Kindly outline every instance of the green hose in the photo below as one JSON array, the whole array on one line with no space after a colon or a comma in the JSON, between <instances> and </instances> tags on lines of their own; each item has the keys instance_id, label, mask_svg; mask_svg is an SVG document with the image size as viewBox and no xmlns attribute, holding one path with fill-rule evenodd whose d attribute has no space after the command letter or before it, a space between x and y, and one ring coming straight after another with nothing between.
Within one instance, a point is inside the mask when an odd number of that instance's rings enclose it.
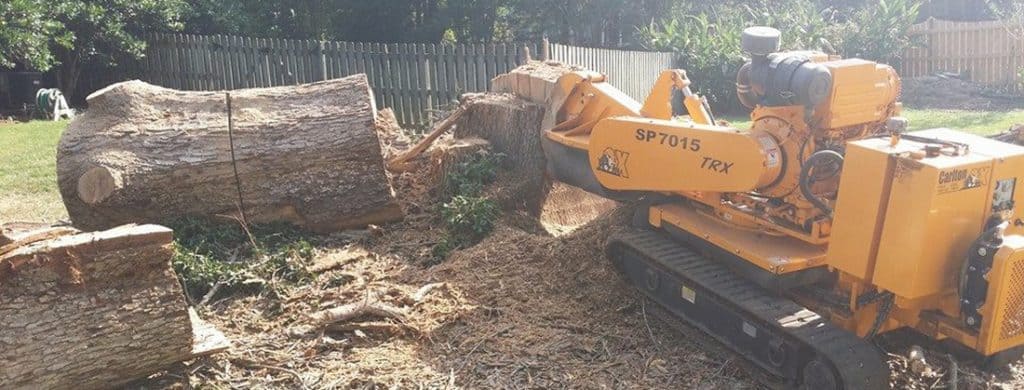
<instances>
[{"instance_id":1,"label":"green hose","mask_svg":"<svg viewBox=\"0 0 1024 390\"><path fill-rule=\"evenodd\" d=\"M45 113L52 113L54 109L54 106L62 95L59 89L51 88L44 88L37 91L36 98L36 106L38 111Z\"/></svg>"}]
</instances>

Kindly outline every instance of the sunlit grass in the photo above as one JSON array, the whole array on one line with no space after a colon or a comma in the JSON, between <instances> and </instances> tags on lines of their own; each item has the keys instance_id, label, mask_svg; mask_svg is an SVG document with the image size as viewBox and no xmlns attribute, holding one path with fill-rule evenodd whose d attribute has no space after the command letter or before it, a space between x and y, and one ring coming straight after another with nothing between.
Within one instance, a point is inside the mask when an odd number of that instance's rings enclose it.
<instances>
[{"instance_id":1,"label":"sunlit grass","mask_svg":"<svg viewBox=\"0 0 1024 390\"><path fill-rule=\"evenodd\" d=\"M1008 130L1013 124L1024 124L1024 110L998 111L934 110L904 109L902 115L908 119L910 124L909 131L937 128L947 128L964 131L981 135L989 135ZM729 116L722 118L730 122L732 126L739 128L746 128L750 126L750 118L743 116Z\"/></svg>"},{"instance_id":2,"label":"sunlit grass","mask_svg":"<svg viewBox=\"0 0 1024 390\"><path fill-rule=\"evenodd\" d=\"M54 222L61 219L66 219L66 212L57 190L55 161L56 157L56 148L60 135L67 125L67 121L34 121L34 122L14 124L0 124L0 222L27 221Z\"/></svg>"}]
</instances>

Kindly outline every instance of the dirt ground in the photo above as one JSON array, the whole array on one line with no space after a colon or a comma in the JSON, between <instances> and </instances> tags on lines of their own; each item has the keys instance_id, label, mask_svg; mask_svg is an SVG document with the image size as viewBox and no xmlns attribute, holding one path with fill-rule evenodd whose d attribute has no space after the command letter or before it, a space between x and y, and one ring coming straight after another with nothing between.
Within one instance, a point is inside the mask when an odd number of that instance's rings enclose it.
<instances>
[{"instance_id":1,"label":"dirt ground","mask_svg":"<svg viewBox=\"0 0 1024 390\"><path fill-rule=\"evenodd\" d=\"M959 79L954 75L939 75L903 79L902 87L901 100L907 107L919 109L934 109L979 110L1010 110L1024 108L1024 97L997 91L982 85Z\"/></svg>"},{"instance_id":2,"label":"dirt ground","mask_svg":"<svg viewBox=\"0 0 1024 390\"><path fill-rule=\"evenodd\" d=\"M264 295L216 300L201 309L201 314L234 341L231 351L188 363L127 387L134 388L403 389L408 388L589 388L604 389L634 388L763 389L758 372L740 357L677 321L625 284L602 255L606 237L626 225L633 211L627 205L611 211L569 234L558 237L548 234L534 212L513 205L531 204L534 188L513 172L505 172L487 192L507 206L494 232L479 244L452 252L448 258L432 266L431 250L445 234L437 213L438 200L425 169L393 177L393 184L407 216L403 222L365 231L345 232L319 238L317 258L311 267L319 273L311 284L289 290L282 296ZM875 342L889 354L895 388L930 389L949 388L950 373L955 367L960 389L1024 388L1024 362L1002 367L991 374L978 369L981 363L953 348L903 333L882 336ZM311 315L328 308L365 305L385 307L327 326L317 325ZM407 137L393 135L383 140L386 149L405 150L411 142ZM927 364L921 365L906 359L914 345L922 345Z\"/></svg>"},{"instance_id":3,"label":"dirt ground","mask_svg":"<svg viewBox=\"0 0 1024 390\"><path fill-rule=\"evenodd\" d=\"M234 341L232 351L186 364L137 387L247 388L661 388L732 389L763 388L745 361L676 321L626 286L604 258L602 248L606 237L627 223L631 210L626 206L608 213L562 238L546 235L536 219L520 210L508 210L494 232L478 245L452 253L446 261L430 267L423 263L443 232L433 213L432 195L421 186L422 178L407 174L395 180L409 215L406 221L369 232L348 232L323 238L314 268L325 269L314 282L275 299L265 296L231 298L214 302L201 313ZM915 374L904 357L912 346L905 335L880 339L896 371L893 381L901 388L947 388L950 349L925 342L929 371ZM403 310L400 318L366 315L327 329L310 325L310 314L328 307L376 300ZM994 379L962 361L959 373L961 388L1014 388L1024 382L1024 372L1019 365L999 371ZM495 191L513 187L507 179Z\"/></svg>"}]
</instances>

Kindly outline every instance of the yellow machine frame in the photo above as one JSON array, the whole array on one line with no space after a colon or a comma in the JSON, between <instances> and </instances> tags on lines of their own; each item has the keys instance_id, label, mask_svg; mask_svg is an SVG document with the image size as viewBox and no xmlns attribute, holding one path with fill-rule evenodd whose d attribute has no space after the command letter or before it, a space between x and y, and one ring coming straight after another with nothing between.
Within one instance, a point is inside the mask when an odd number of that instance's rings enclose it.
<instances>
[{"instance_id":1,"label":"yellow machine frame","mask_svg":"<svg viewBox=\"0 0 1024 390\"><path fill-rule=\"evenodd\" d=\"M553 93L554 121L544 134L548 141L586 155L594 177L605 192L626 193L637 191L660 193L681 200L650 206L649 223L655 227L671 226L701 238L775 276L815 269L827 270L836 276L835 291L849 298L848 311L834 310L815 298L795 294L796 301L832 318L833 322L861 336L908 326L938 339L951 338L988 356L1024 343L1024 222L1008 226L1007 237L994 259L988 299L983 308L985 323L978 332L962 325L957 276L974 239L982 231L993 203L989 184L1024 173L1024 148L946 130L917 135L915 139L934 138L966 147L972 153L933 152L931 143L876 135L888 133L887 124L902 108L897 101L900 81L891 67L860 59L831 60L826 56L814 57L830 71L835 86L825 103L813 109L804 106L756 107L752 113L753 128L744 130L714 123L705 101L690 91L690 81L682 70L664 70L643 106L605 82L605 76L592 72L574 72L560 78ZM835 194L826 211L800 189L800 169L806 155L828 143L844 147L849 164L839 177L816 184L810 192ZM858 297L869 292L893 294L891 312L882 324L875 324L883 303L858 304ZM955 191L934 184L942 177L963 170L970 172L957 180L977 180L969 190ZM674 119L670 102L674 91L681 91L689 117ZM953 238L951 245L935 245L929 237ZM1024 190L1013 195L1014 202L1024 205ZM1006 219L1021 221L1019 213L1010 213Z\"/></svg>"}]
</instances>

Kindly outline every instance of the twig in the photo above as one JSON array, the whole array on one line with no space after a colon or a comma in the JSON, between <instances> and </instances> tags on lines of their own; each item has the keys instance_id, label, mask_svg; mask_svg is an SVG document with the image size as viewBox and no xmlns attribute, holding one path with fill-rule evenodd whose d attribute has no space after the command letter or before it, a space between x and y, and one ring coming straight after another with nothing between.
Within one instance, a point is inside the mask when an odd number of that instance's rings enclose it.
<instances>
[{"instance_id":1,"label":"twig","mask_svg":"<svg viewBox=\"0 0 1024 390\"><path fill-rule=\"evenodd\" d=\"M649 323L646 311L646 306L645 304L647 300L645 296L641 301L642 315L646 329L651 340L657 347L661 345L655 337Z\"/></svg>"},{"instance_id":2,"label":"twig","mask_svg":"<svg viewBox=\"0 0 1024 390\"><path fill-rule=\"evenodd\" d=\"M469 352L464 355L465 359L462 364L457 371L462 371L468 363L469 358L482 344L492 338L509 331L515 326L513 325L509 325L504 327L482 339L478 342L471 348Z\"/></svg>"},{"instance_id":3,"label":"twig","mask_svg":"<svg viewBox=\"0 0 1024 390\"><path fill-rule=\"evenodd\" d=\"M209 301L214 297L221 287L226 284L222 281L218 281L204 296L201 300L198 305L201 306L206 306Z\"/></svg>"},{"instance_id":4,"label":"twig","mask_svg":"<svg viewBox=\"0 0 1024 390\"><path fill-rule=\"evenodd\" d=\"M422 302L431 291L437 288L442 287L446 287L446 283L442 282L438 282L436 283L432 283L422 286L417 292L413 294L412 298L413 302L418 303Z\"/></svg>"},{"instance_id":5,"label":"twig","mask_svg":"<svg viewBox=\"0 0 1024 390\"><path fill-rule=\"evenodd\" d=\"M253 368L262 368L286 373L294 377L298 382L302 389L308 389L308 388L304 380L298 372L288 368L264 364L246 359L238 358L232 358L231 360L237 364Z\"/></svg>"}]
</instances>

